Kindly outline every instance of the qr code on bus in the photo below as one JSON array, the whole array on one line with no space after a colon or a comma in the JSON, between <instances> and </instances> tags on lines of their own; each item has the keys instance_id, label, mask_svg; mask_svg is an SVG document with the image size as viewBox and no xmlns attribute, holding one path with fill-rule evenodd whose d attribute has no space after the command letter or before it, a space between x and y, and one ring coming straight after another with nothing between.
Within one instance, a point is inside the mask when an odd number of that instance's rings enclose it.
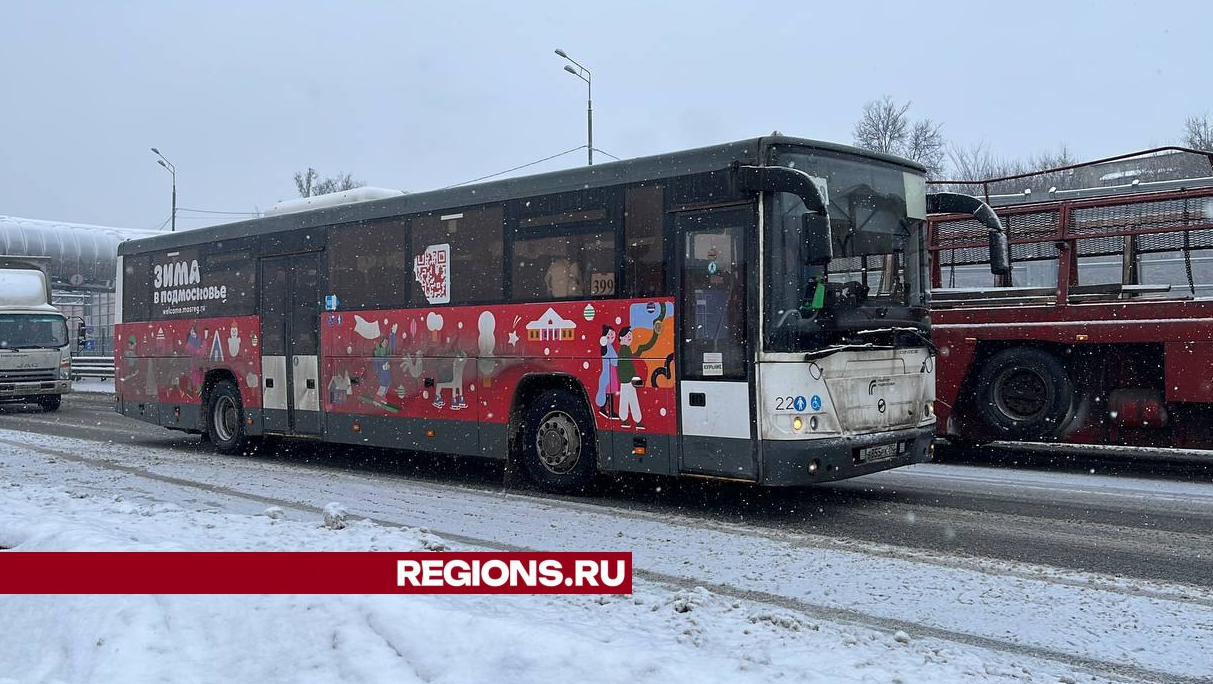
<instances>
[{"instance_id":1,"label":"qr code on bus","mask_svg":"<svg viewBox=\"0 0 1213 684\"><path fill-rule=\"evenodd\" d=\"M432 304L450 303L450 279L449 266L450 248L449 244L430 245L414 258L414 273L416 281L420 284L427 301Z\"/></svg>"}]
</instances>

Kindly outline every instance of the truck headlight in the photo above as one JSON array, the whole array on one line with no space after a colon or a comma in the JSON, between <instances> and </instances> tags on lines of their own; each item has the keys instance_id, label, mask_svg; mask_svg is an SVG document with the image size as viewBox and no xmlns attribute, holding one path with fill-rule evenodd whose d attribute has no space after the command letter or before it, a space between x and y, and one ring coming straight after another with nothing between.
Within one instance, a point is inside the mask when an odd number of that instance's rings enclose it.
<instances>
[{"instance_id":1,"label":"truck headlight","mask_svg":"<svg viewBox=\"0 0 1213 684\"><path fill-rule=\"evenodd\" d=\"M59 379L64 380L70 379L71 364L70 360L62 361L59 366Z\"/></svg>"}]
</instances>

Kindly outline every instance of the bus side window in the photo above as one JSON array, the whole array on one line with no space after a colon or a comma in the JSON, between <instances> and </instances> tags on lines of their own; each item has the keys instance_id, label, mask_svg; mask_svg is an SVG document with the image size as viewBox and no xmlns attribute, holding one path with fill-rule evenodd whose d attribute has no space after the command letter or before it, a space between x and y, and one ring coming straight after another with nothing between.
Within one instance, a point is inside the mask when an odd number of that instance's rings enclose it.
<instances>
[{"instance_id":1,"label":"bus side window","mask_svg":"<svg viewBox=\"0 0 1213 684\"><path fill-rule=\"evenodd\" d=\"M208 279L227 286L227 298L208 305L207 314L215 316L240 316L255 313L256 258L251 250L245 249L236 251L217 252L207 255L205 272Z\"/></svg>"},{"instance_id":2,"label":"bus side window","mask_svg":"<svg viewBox=\"0 0 1213 684\"><path fill-rule=\"evenodd\" d=\"M336 294L341 309L358 309L395 308L407 306L412 273L408 242L408 220L400 217L335 227L330 231L328 241L328 291L323 294Z\"/></svg>"},{"instance_id":3,"label":"bus side window","mask_svg":"<svg viewBox=\"0 0 1213 684\"><path fill-rule=\"evenodd\" d=\"M503 239L503 209L499 206L489 206L478 209L447 210L414 219L412 229L412 247L414 256L424 254L427 250L445 245L448 257L447 270L449 303L464 303L500 302L504 296ZM412 305L424 306L430 303L422 287L418 285L413 290ZM414 277L410 263L409 278Z\"/></svg>"},{"instance_id":4,"label":"bus side window","mask_svg":"<svg viewBox=\"0 0 1213 684\"><path fill-rule=\"evenodd\" d=\"M512 241L511 276L511 297L521 301L544 301L592 297L617 297L621 289L619 282L618 242L623 201L619 188L591 188L582 190L522 199L511 210L518 218Z\"/></svg>"},{"instance_id":5,"label":"bus side window","mask_svg":"<svg viewBox=\"0 0 1213 684\"><path fill-rule=\"evenodd\" d=\"M152 270L151 257L147 255L127 256L123 258L123 287L122 298L123 320L128 321L142 321L149 320L151 307L152 293Z\"/></svg>"},{"instance_id":6,"label":"bus side window","mask_svg":"<svg viewBox=\"0 0 1213 684\"><path fill-rule=\"evenodd\" d=\"M542 300L590 297L615 296L617 291L615 280L615 241L613 232L592 227L555 235L560 229L547 230L541 237L516 238L514 244L513 277L514 297L525 300Z\"/></svg>"},{"instance_id":7,"label":"bus side window","mask_svg":"<svg viewBox=\"0 0 1213 684\"><path fill-rule=\"evenodd\" d=\"M626 189L624 223L624 282L623 295L631 297L650 297L665 295L666 259L664 247L664 188L659 185Z\"/></svg>"}]
</instances>

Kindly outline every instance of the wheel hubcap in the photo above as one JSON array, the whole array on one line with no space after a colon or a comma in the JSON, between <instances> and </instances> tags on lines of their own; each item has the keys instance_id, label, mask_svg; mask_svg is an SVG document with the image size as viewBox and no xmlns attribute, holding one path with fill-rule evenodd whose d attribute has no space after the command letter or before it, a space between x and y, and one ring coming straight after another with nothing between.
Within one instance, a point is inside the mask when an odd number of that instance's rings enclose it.
<instances>
[{"instance_id":1,"label":"wheel hubcap","mask_svg":"<svg viewBox=\"0 0 1213 684\"><path fill-rule=\"evenodd\" d=\"M1050 394L1049 386L1044 377L1034 370L1025 368L1014 368L1004 372L996 379L994 397L999 410L1013 419L1023 421L1038 417L1046 408Z\"/></svg>"},{"instance_id":2,"label":"wheel hubcap","mask_svg":"<svg viewBox=\"0 0 1213 684\"><path fill-rule=\"evenodd\" d=\"M239 418L236 402L231 397L222 396L216 400L213 416L216 434L224 442L232 440L238 430Z\"/></svg>"},{"instance_id":3,"label":"wheel hubcap","mask_svg":"<svg viewBox=\"0 0 1213 684\"><path fill-rule=\"evenodd\" d=\"M554 411L547 414L541 422L536 438L536 445L540 463L550 472L558 475L567 474L577 465L581 454L582 439L580 431L572 417L562 411Z\"/></svg>"}]
</instances>

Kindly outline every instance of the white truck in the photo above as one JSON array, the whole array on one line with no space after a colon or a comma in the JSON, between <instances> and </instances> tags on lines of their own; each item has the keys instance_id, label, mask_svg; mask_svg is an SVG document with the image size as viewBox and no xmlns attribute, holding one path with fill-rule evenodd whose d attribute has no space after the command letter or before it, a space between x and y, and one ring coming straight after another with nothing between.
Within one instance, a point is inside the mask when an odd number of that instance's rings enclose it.
<instances>
[{"instance_id":1,"label":"white truck","mask_svg":"<svg viewBox=\"0 0 1213 684\"><path fill-rule=\"evenodd\" d=\"M71 362L67 321L64 315L51 304L51 285L49 275L49 258L0 256L0 402L38 403L46 412L59 410L62 395L71 391Z\"/></svg>"}]
</instances>

